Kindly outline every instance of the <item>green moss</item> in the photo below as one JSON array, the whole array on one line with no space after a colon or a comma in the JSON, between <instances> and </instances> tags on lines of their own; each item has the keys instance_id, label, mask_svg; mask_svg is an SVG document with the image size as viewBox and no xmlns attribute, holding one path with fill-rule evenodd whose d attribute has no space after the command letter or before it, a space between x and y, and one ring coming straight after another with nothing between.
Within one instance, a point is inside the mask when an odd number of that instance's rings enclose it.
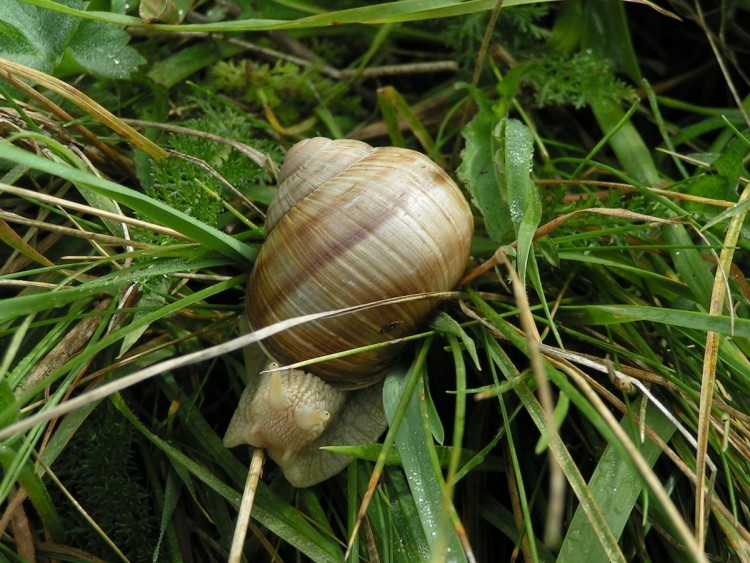
<instances>
[{"instance_id":1,"label":"green moss","mask_svg":"<svg viewBox=\"0 0 750 563\"><path fill-rule=\"evenodd\" d=\"M322 75L317 68L313 66L302 68L290 62L278 61L272 65L246 60L236 61L219 61L212 69L209 87L232 98L243 101L249 105L251 110L261 112L266 106L271 109L282 124L294 124L312 115L318 105L323 104L333 113L341 112L347 115L361 115L359 99L355 96L341 96L342 89L338 83Z\"/></svg>"}]
</instances>

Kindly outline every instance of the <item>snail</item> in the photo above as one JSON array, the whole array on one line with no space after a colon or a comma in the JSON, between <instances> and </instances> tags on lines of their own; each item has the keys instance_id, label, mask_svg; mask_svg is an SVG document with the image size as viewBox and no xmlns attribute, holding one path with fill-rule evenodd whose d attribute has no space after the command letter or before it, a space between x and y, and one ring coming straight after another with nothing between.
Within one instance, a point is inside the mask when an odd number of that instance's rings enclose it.
<instances>
[{"instance_id":1,"label":"snail","mask_svg":"<svg viewBox=\"0 0 750 563\"><path fill-rule=\"evenodd\" d=\"M457 284L467 265L474 224L468 203L450 177L428 157L416 151L391 147L374 148L361 141L314 138L301 141L289 149L279 174L279 189L266 215L266 240L256 261L246 292L246 314L253 330L295 317L414 294L449 291ZM397 343L311 365L312 374L296 369L280 371L277 367L359 347L396 340L416 332L438 306L433 298L378 306L363 311L299 325L264 340L262 345L273 361L270 371L249 382L223 440L228 447L246 443L265 449L293 485L304 488L339 473L351 458L318 449L324 445L349 445L373 442L386 427L381 398L382 378L401 348Z\"/></svg>"}]
</instances>

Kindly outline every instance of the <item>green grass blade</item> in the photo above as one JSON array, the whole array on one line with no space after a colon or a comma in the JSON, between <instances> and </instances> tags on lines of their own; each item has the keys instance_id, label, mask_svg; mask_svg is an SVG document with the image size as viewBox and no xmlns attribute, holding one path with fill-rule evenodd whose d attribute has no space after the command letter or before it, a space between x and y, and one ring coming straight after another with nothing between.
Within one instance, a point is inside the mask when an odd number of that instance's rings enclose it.
<instances>
[{"instance_id":1,"label":"green grass blade","mask_svg":"<svg viewBox=\"0 0 750 563\"><path fill-rule=\"evenodd\" d=\"M130 283L135 283L153 276L165 275L224 264L225 260L200 260L193 262L183 260L167 261L160 264L147 264L141 263L130 268L118 270L76 287L23 295L6 299L0 301L0 324L21 316L37 313L79 301L100 293L112 293Z\"/></svg>"},{"instance_id":2,"label":"green grass blade","mask_svg":"<svg viewBox=\"0 0 750 563\"><path fill-rule=\"evenodd\" d=\"M588 483L588 488L600 508L612 533L619 538L632 513L643 487L643 483L631 464L623 460L611 445L603 453ZM591 526L587 519L583 509L579 507L573 517L558 555L558 563L582 561L593 563L610 561L598 540L597 533ZM657 434L666 443L675 431L674 425L653 405L649 405L645 424ZM647 463L652 467L663 451L652 440L647 440L640 447L640 452ZM625 417L621 422L623 428L638 433L629 417Z\"/></svg>"},{"instance_id":3,"label":"green grass blade","mask_svg":"<svg viewBox=\"0 0 750 563\"><path fill-rule=\"evenodd\" d=\"M291 29L305 29L347 24L374 24L395 23L456 16L492 10L496 4L496 0L436 0L428 3L423 0L405 0L401 2L390 2L346 10L327 12L295 20L250 19L201 24L146 24L140 18L108 12L78 10L50 0L23 0L27 3L79 17L131 27L147 27L154 30L185 32L189 31L212 32L247 31L261 31ZM504 7L536 3L541 0L504 0Z\"/></svg>"},{"instance_id":4,"label":"green grass blade","mask_svg":"<svg viewBox=\"0 0 750 563\"><path fill-rule=\"evenodd\" d=\"M725 316L712 315L705 313L657 307L630 305L589 305L585 306L562 306L560 310L562 322L578 325L610 325L630 322L645 321L702 331L714 331L727 336L750 338L750 320Z\"/></svg>"},{"instance_id":5,"label":"green grass blade","mask_svg":"<svg viewBox=\"0 0 750 563\"><path fill-rule=\"evenodd\" d=\"M628 29L623 3L612 3L601 0L593 0L587 3L584 14L582 48L590 49L598 55L610 60L617 71L628 73L636 84L640 83L641 73ZM657 186L660 178L649 148L643 140L640 134L630 120L624 121L625 113L616 101L603 97L594 97L591 101L591 108L603 132L611 137L609 142L619 161L628 174L638 181L650 186Z\"/></svg>"},{"instance_id":6,"label":"green grass blade","mask_svg":"<svg viewBox=\"0 0 750 563\"><path fill-rule=\"evenodd\" d=\"M116 201L141 214L157 224L168 227L203 245L235 260L243 262L252 262L258 251L228 235L141 193L113 182L64 164L50 161L44 158L18 148L6 142L0 142L0 157L15 163L21 164L35 170L63 178L74 183L83 189L88 189L103 196Z\"/></svg>"},{"instance_id":7,"label":"green grass blade","mask_svg":"<svg viewBox=\"0 0 750 563\"><path fill-rule=\"evenodd\" d=\"M603 98L596 98L591 101L591 107L602 131L609 136L609 143L625 171L636 180L648 186L657 187L661 181L649 149L644 142L638 131L630 121L624 121L626 114L617 102Z\"/></svg>"},{"instance_id":8,"label":"green grass blade","mask_svg":"<svg viewBox=\"0 0 750 563\"><path fill-rule=\"evenodd\" d=\"M444 555L432 552L435 546L435 539L448 534L447 552L452 560L464 560L463 551L453 529L446 531L442 521L445 510L443 492L430 460L430 454L427 450L427 441L433 438L425 434L421 420L419 393L413 393L410 400L405 414L396 434L395 441L412 493L415 497L424 534L428 541L433 556L441 557ZM386 379L383 394L385 411L389 421L394 418L409 378L393 370Z\"/></svg>"},{"instance_id":9,"label":"green grass blade","mask_svg":"<svg viewBox=\"0 0 750 563\"><path fill-rule=\"evenodd\" d=\"M709 268L709 264L705 261L701 252L694 247L692 240L683 225L667 225L662 228L665 241L671 245L669 252L679 277L689 288L696 303L707 310L713 285L713 276Z\"/></svg>"}]
</instances>

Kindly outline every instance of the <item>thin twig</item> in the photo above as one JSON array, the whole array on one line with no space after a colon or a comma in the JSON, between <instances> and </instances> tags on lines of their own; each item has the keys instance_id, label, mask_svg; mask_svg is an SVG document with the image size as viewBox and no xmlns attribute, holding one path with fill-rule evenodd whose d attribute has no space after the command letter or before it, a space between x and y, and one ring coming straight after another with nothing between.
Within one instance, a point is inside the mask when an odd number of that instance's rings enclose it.
<instances>
[{"instance_id":1,"label":"thin twig","mask_svg":"<svg viewBox=\"0 0 750 563\"><path fill-rule=\"evenodd\" d=\"M512 281L511 285L519 312L521 326L526 336L526 341L528 348L528 355L537 385L539 401L544 412L547 437L550 441L558 433L554 415L555 406L550 382L540 349L541 345L541 339L530 309L524 283L504 252L499 250L496 254L502 262L510 275ZM550 547L555 547L559 545L564 514L565 474L553 452L549 449L550 477L550 487L547 517L545 524L545 544Z\"/></svg>"},{"instance_id":2,"label":"thin twig","mask_svg":"<svg viewBox=\"0 0 750 563\"><path fill-rule=\"evenodd\" d=\"M707 519L706 486L705 482L706 466L710 461L708 453L710 425L719 349L721 340L718 332L709 330L706 334L706 341L701 380L700 407L698 422L698 434L696 458L696 485L695 530L697 543L702 549L705 541ZM710 301L709 315L722 315L726 298L730 315L734 312L725 268L732 263L736 246L740 233L740 228L744 221L747 212L743 212L733 217L726 235L720 257L717 257L717 264ZM739 204L750 199L750 184L747 184L740 197Z\"/></svg>"},{"instance_id":3,"label":"thin twig","mask_svg":"<svg viewBox=\"0 0 750 563\"><path fill-rule=\"evenodd\" d=\"M239 563L241 559L255 495L262 472L265 456L265 450L261 448L254 448L241 503L230 552L228 563Z\"/></svg>"},{"instance_id":4,"label":"thin twig","mask_svg":"<svg viewBox=\"0 0 750 563\"><path fill-rule=\"evenodd\" d=\"M607 181L583 180L549 179L541 179L536 181L539 185L562 186L568 185L579 186L595 186L619 190L625 193L639 192L643 191L630 184ZM714 199L696 195L656 188L649 188L650 192L677 200L690 201L727 208L735 206L736 202L731 201ZM611 191L607 190L593 194L572 194L570 198L582 199L588 197L602 198L611 196ZM669 151L662 150L660 151L671 155L675 154Z\"/></svg>"},{"instance_id":5,"label":"thin twig","mask_svg":"<svg viewBox=\"0 0 750 563\"><path fill-rule=\"evenodd\" d=\"M696 0L695 5L699 24L706 36L719 66L726 83L742 116L745 121L746 125L750 127L750 117L747 113L742 99L739 94L736 88L722 56L715 41L713 34L705 21L700 2Z\"/></svg>"},{"instance_id":6,"label":"thin twig","mask_svg":"<svg viewBox=\"0 0 750 563\"><path fill-rule=\"evenodd\" d=\"M353 69L346 69L341 71L342 76L347 77L357 76L363 78L373 78L387 76L405 75L444 72L457 72L459 68L458 62L451 60L438 61L414 63L409 63L368 67L361 70Z\"/></svg>"},{"instance_id":7,"label":"thin twig","mask_svg":"<svg viewBox=\"0 0 750 563\"><path fill-rule=\"evenodd\" d=\"M11 79L13 74L35 82L40 86L49 89L70 101L127 140L156 159L166 157L166 152L152 141L139 133L119 119L97 102L74 87L55 77L0 57L0 70L4 78ZM116 158L120 155L115 150L112 155Z\"/></svg>"}]
</instances>

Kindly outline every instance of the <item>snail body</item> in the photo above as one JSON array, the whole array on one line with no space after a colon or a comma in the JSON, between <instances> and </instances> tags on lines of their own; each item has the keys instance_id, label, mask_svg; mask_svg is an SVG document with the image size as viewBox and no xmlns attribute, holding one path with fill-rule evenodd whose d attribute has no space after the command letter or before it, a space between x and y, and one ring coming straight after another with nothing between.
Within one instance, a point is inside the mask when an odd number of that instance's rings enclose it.
<instances>
[{"instance_id":1,"label":"snail body","mask_svg":"<svg viewBox=\"0 0 750 563\"><path fill-rule=\"evenodd\" d=\"M415 151L391 147L374 148L360 141L313 138L299 142L289 150L279 174L279 188L266 216L266 240L259 254L247 288L246 313L253 330L306 314L324 312L401 296L448 291L454 287L466 268L473 231L472 215L466 200L448 175L427 157ZM331 390L315 394L332 401L330 407L316 401L311 409L320 415L320 431L306 443L318 454L347 458L316 449L332 436L341 443L362 443L376 439L386 426L380 400L370 388L365 393L342 391L367 387L379 381L401 348L396 344L311 365L316 380ZM272 359L284 365L400 338L415 333L437 307L436 299L424 299L374 307L363 311L299 325L262 341ZM257 420L287 411L283 397L297 396L290 386L309 385L296 369L278 376L262 378L253 391L245 394L230 426L232 445L243 442L265 448L289 478L292 462L290 438L280 438L283 448L275 448L259 428ZM358 424L368 429L351 440L334 428L339 425L351 427ZM362 396L379 404L378 416L361 406ZM377 417L376 424L355 422L353 412L359 410L361 416ZM254 401L283 407L266 412L248 405ZM262 389L273 386L275 390L268 396ZM284 414L294 427L298 419ZM245 426L244 438L240 438L240 422ZM311 481L295 477L293 484ZM298 451L309 446L293 447Z\"/></svg>"},{"instance_id":2,"label":"snail body","mask_svg":"<svg viewBox=\"0 0 750 563\"><path fill-rule=\"evenodd\" d=\"M312 374L293 369L284 372L274 371L251 379L244 392L224 438L227 448L246 443L266 450L268 454L282 469L287 480L295 487L307 487L322 481L341 471L352 459L345 456L318 449L322 446L362 444L373 442L385 429L386 421L382 406L382 382L363 389L344 391L331 386ZM268 368L278 368L273 361Z\"/></svg>"}]
</instances>

